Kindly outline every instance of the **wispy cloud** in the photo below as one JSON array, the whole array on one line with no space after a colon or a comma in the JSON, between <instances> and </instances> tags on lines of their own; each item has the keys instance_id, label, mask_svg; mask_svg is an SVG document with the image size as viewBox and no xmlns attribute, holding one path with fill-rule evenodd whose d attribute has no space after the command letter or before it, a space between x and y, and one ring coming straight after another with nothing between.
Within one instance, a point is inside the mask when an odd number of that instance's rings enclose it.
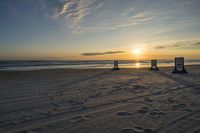
<instances>
[{"instance_id":1,"label":"wispy cloud","mask_svg":"<svg viewBox=\"0 0 200 133\"><path fill-rule=\"evenodd\" d=\"M155 16L150 13L146 12L140 12L130 17L125 17L120 19L119 22L118 21L115 25L115 27L119 28L124 27L132 26L136 25L140 23L149 21L155 18Z\"/></svg>"},{"instance_id":2,"label":"wispy cloud","mask_svg":"<svg viewBox=\"0 0 200 133\"><path fill-rule=\"evenodd\" d=\"M119 16L116 21L109 22L109 19L105 20L103 24L99 23L102 21L100 21L97 23L91 23L88 25L83 24L85 23L81 23L85 20L89 21L88 20L87 16L88 16L94 11L98 9L104 5L106 1L100 0L102 1L94 0L65 0L61 1L57 1L56 7L54 7L52 17L57 20L62 21L67 27L73 31L79 32L93 30L111 30L134 26L141 23L150 21L156 17L156 13L147 12L147 11L136 12L135 13L133 8L129 8L124 10L123 11Z\"/></svg>"},{"instance_id":3,"label":"wispy cloud","mask_svg":"<svg viewBox=\"0 0 200 133\"><path fill-rule=\"evenodd\" d=\"M97 53L99 52L91 53L83 53L80 55L87 56L91 56L104 55L115 54L124 53L124 51L109 51L107 52L103 52Z\"/></svg>"},{"instance_id":4,"label":"wispy cloud","mask_svg":"<svg viewBox=\"0 0 200 133\"><path fill-rule=\"evenodd\" d=\"M156 46L155 49L161 49L172 48L181 47L183 45L179 44L174 44L172 45L168 45Z\"/></svg>"},{"instance_id":5,"label":"wispy cloud","mask_svg":"<svg viewBox=\"0 0 200 133\"><path fill-rule=\"evenodd\" d=\"M122 12L120 16L122 17L130 15L134 10L133 8L130 8L126 9Z\"/></svg>"},{"instance_id":6,"label":"wispy cloud","mask_svg":"<svg viewBox=\"0 0 200 133\"><path fill-rule=\"evenodd\" d=\"M149 10L145 8L144 10L137 10L137 6L133 6L129 8L123 8L116 10L114 10L115 5L113 4L121 4L117 2L112 2L111 1L112 5L109 10L106 5L110 4L110 1L98 0L57 0L57 6L54 7L52 17L57 20L62 21L67 28L76 33L83 32L83 31L102 30L114 30L119 29L136 26L141 24L150 23L154 20L159 21L163 19L167 20L170 15L174 14L174 12L172 11L166 11L162 12L162 11L158 12L157 10ZM157 29L154 34L160 34L168 32L168 31L172 29L166 28L161 30ZM108 14L102 13L102 10L108 10ZM95 16L94 16L93 12L103 20L98 20L99 18ZM111 12L110 9L114 9L112 10L116 12ZM103 7L100 9L98 8Z\"/></svg>"},{"instance_id":7,"label":"wispy cloud","mask_svg":"<svg viewBox=\"0 0 200 133\"><path fill-rule=\"evenodd\" d=\"M200 42L198 42L193 45L195 46L200 46Z\"/></svg>"},{"instance_id":8,"label":"wispy cloud","mask_svg":"<svg viewBox=\"0 0 200 133\"><path fill-rule=\"evenodd\" d=\"M72 25L70 26L73 27L79 27L79 26L81 22L86 16L90 14L90 10L93 8L99 8L102 4L95 0L65 0L59 4L61 4L61 6L56 8L54 12L53 17L57 19L57 18L61 18L65 21L63 22L68 22L70 21Z\"/></svg>"},{"instance_id":9,"label":"wispy cloud","mask_svg":"<svg viewBox=\"0 0 200 133\"><path fill-rule=\"evenodd\" d=\"M128 17L124 17L120 18L117 22L111 23L104 23L104 25L103 26L99 25L101 26L79 26L73 27L70 29L77 30L81 30L79 31L84 30L112 30L119 29L127 27L134 26L141 23L147 22L155 18L155 16L153 16L149 13L145 12L140 12L132 16Z\"/></svg>"},{"instance_id":10,"label":"wispy cloud","mask_svg":"<svg viewBox=\"0 0 200 133\"><path fill-rule=\"evenodd\" d=\"M182 42L178 42L162 45L156 46L155 49L162 49L173 48L188 47L195 47L200 46L200 41L180 41Z\"/></svg>"}]
</instances>

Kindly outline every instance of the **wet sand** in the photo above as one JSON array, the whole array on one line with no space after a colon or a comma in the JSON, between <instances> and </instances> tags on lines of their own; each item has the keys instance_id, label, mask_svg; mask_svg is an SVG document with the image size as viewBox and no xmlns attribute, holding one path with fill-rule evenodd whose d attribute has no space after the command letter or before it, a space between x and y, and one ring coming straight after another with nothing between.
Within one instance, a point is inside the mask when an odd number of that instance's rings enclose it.
<instances>
[{"instance_id":1,"label":"wet sand","mask_svg":"<svg viewBox=\"0 0 200 133\"><path fill-rule=\"evenodd\" d=\"M196 133L200 133L200 66L185 66L189 74L172 74L172 67L161 68L158 72L150 71L146 68L130 69L122 69L119 71L112 71L108 69L92 69L88 70L62 69L48 70L26 71L12 71L10 72L0 71L0 133L18 132L23 133L110 133Z\"/></svg>"}]
</instances>

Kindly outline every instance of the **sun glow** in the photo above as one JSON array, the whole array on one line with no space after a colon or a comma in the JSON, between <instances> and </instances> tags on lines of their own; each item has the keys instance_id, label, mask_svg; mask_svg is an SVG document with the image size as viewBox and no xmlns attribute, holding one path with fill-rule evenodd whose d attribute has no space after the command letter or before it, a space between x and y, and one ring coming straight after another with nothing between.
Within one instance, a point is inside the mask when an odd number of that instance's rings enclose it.
<instances>
[{"instance_id":1,"label":"sun glow","mask_svg":"<svg viewBox=\"0 0 200 133\"><path fill-rule=\"evenodd\" d=\"M142 49L140 48L134 48L132 52L134 53L132 54L138 55L142 54Z\"/></svg>"}]
</instances>

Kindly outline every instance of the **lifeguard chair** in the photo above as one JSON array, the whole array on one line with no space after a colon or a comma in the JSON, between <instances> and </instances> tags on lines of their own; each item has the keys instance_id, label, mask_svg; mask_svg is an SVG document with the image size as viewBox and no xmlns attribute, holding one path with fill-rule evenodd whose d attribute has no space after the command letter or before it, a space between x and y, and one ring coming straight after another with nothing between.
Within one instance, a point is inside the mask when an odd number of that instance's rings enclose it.
<instances>
[{"instance_id":1,"label":"lifeguard chair","mask_svg":"<svg viewBox=\"0 0 200 133\"><path fill-rule=\"evenodd\" d=\"M175 67L173 71L171 72L174 73L187 73L187 72L184 66L184 57L176 57L175 60Z\"/></svg>"},{"instance_id":2,"label":"lifeguard chair","mask_svg":"<svg viewBox=\"0 0 200 133\"><path fill-rule=\"evenodd\" d=\"M158 71L159 70L157 66L157 60L151 60L151 66L150 70Z\"/></svg>"},{"instance_id":3,"label":"lifeguard chair","mask_svg":"<svg viewBox=\"0 0 200 133\"><path fill-rule=\"evenodd\" d=\"M114 66L112 70L120 70L120 68L118 66L118 61L116 59L114 62Z\"/></svg>"}]
</instances>

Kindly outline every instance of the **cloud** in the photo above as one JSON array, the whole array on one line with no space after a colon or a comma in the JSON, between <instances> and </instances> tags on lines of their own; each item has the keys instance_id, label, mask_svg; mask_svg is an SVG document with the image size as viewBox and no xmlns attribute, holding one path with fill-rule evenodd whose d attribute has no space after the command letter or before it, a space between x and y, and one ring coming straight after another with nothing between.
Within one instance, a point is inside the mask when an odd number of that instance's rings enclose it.
<instances>
[{"instance_id":1,"label":"cloud","mask_svg":"<svg viewBox=\"0 0 200 133\"><path fill-rule=\"evenodd\" d=\"M125 9L121 14L121 17L123 17L131 14L134 10L133 8L127 8L129 9Z\"/></svg>"},{"instance_id":2,"label":"cloud","mask_svg":"<svg viewBox=\"0 0 200 133\"><path fill-rule=\"evenodd\" d=\"M164 15L162 15L158 12L143 10L140 11L133 7L128 8L124 8L124 7L114 12L114 14L110 14L110 10L113 9L113 11L118 8L115 8L115 4L119 4L121 3L102 0L54 0L56 1L41 0L40 4L45 10L47 15L45 16L49 16L56 21L62 24L68 29L74 33L81 33L87 31L109 30L115 30L124 28L131 27L144 23L148 22L157 18L159 18ZM110 4L114 5L108 9L109 8L105 5L109 5ZM106 15L104 11L101 10L108 10L107 14ZM96 16L100 16L98 18L94 19ZM102 20L97 20L100 19Z\"/></svg>"},{"instance_id":3,"label":"cloud","mask_svg":"<svg viewBox=\"0 0 200 133\"><path fill-rule=\"evenodd\" d=\"M102 27L101 25L99 26L81 26L71 27L71 29L80 31L85 30L112 30L119 29L127 27L134 26L141 23L150 21L151 20L155 18L155 16L152 16L151 13L144 12L140 12L132 16L128 17L123 17L121 18L117 21L113 23L105 23Z\"/></svg>"},{"instance_id":4,"label":"cloud","mask_svg":"<svg viewBox=\"0 0 200 133\"><path fill-rule=\"evenodd\" d=\"M83 53L80 55L87 56L91 56L104 55L115 54L124 53L124 51L110 51L106 52L94 53Z\"/></svg>"},{"instance_id":5,"label":"cloud","mask_svg":"<svg viewBox=\"0 0 200 133\"><path fill-rule=\"evenodd\" d=\"M135 26L146 22L149 22L158 18L160 19L161 17L165 16L165 14L160 12L150 11L145 10L139 11L132 7L130 8L125 9L121 9L122 13L120 10L116 13L120 12L118 16L114 15L110 15L108 19L105 15L102 19L106 18L102 24L102 20L100 20L96 22L97 18L94 22L93 17L93 13L97 13L102 17L100 11L96 12L97 9L101 8L105 10L108 10L108 14L106 15L109 15L109 11L111 9L106 9L106 4L110 4L109 3L108 1L100 0L102 1L96 0L61 0L59 1L55 1L58 2L51 5L56 5L53 9L52 17L57 20L62 22L66 27L75 33L80 33L85 31L100 30L112 30L121 29L123 28ZM92 21L88 21L91 19L92 17ZM105 5L105 9L104 7L101 7Z\"/></svg>"},{"instance_id":6,"label":"cloud","mask_svg":"<svg viewBox=\"0 0 200 133\"><path fill-rule=\"evenodd\" d=\"M86 16L90 14L90 10L93 8L100 8L102 4L103 3L98 2L95 0L65 0L60 3L62 5L57 7L56 7L53 15L53 19L54 18L56 19L61 18L65 21L63 22L68 22L70 21L72 25L71 27L75 27L79 26L81 22Z\"/></svg>"},{"instance_id":7,"label":"cloud","mask_svg":"<svg viewBox=\"0 0 200 133\"><path fill-rule=\"evenodd\" d=\"M180 41L182 42L177 42L169 44L161 45L155 47L155 49L163 49L172 48L187 47L191 47L200 46L200 41Z\"/></svg>"},{"instance_id":8,"label":"cloud","mask_svg":"<svg viewBox=\"0 0 200 133\"><path fill-rule=\"evenodd\" d=\"M154 15L153 17L152 14L147 12L140 12L132 16L128 17L121 18L118 22L114 24L115 29L116 28L120 28L132 26L136 25L140 23L149 21L153 19L154 19Z\"/></svg>"},{"instance_id":9,"label":"cloud","mask_svg":"<svg viewBox=\"0 0 200 133\"><path fill-rule=\"evenodd\" d=\"M193 45L197 46L200 46L200 42L198 42Z\"/></svg>"},{"instance_id":10,"label":"cloud","mask_svg":"<svg viewBox=\"0 0 200 133\"><path fill-rule=\"evenodd\" d=\"M174 48L182 46L181 44L175 44L173 45L168 45L156 46L155 49L163 49L170 48Z\"/></svg>"},{"instance_id":11,"label":"cloud","mask_svg":"<svg viewBox=\"0 0 200 133\"><path fill-rule=\"evenodd\" d=\"M66 27L67 26L70 29L76 33L83 32L81 31L96 30L111 30L134 26L140 23L149 21L155 18L156 17L156 13L147 12L147 11L138 12L134 12L133 8L130 8L123 11L122 14L119 14L119 19L118 17L116 21L110 22L108 21L110 20L105 20L103 24L104 25L95 23L97 24L84 25L83 20L88 20L88 17L87 19L85 18L91 14L89 13L91 13L103 6L105 1L91 0L61 0L63 1L50 2L52 3L48 5L54 5L53 10L52 16L55 20L62 21Z\"/></svg>"}]
</instances>

